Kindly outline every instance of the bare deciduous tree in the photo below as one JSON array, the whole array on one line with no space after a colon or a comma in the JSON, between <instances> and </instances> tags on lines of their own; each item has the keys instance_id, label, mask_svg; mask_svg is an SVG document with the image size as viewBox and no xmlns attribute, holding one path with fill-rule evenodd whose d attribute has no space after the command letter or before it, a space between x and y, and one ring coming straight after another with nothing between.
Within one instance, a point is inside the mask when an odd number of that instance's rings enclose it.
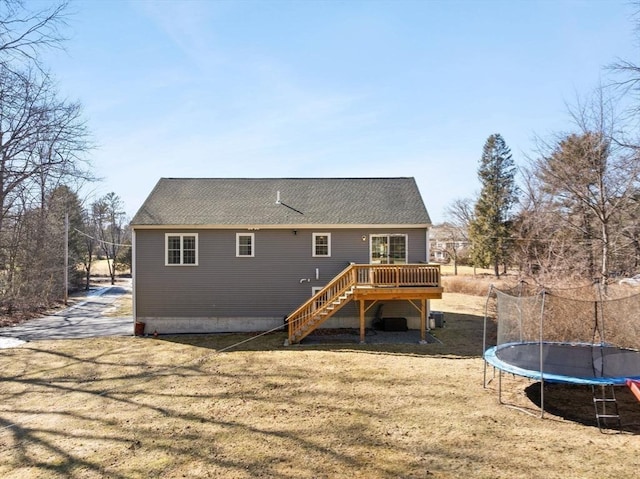
<instances>
[{"instance_id":1,"label":"bare deciduous tree","mask_svg":"<svg viewBox=\"0 0 640 479\"><path fill-rule=\"evenodd\" d=\"M544 192L549 195L555 216L556 224L572 230L574 243L581 246L575 250L583 253L581 260L591 275L596 275L595 262L599 263L598 274L601 281L606 281L610 271L611 247L619 231L614 231L613 226L622 213L630 207L633 194L638 191L638 183L640 172L640 161L635 151L622 145L616 138L620 138L613 106L604 95L603 89L599 88L589 102L579 104L572 112L572 117L577 127L577 132L565 134L551 144L545 143L540 156L533 163L533 170Z\"/></svg>"},{"instance_id":2,"label":"bare deciduous tree","mask_svg":"<svg viewBox=\"0 0 640 479\"><path fill-rule=\"evenodd\" d=\"M446 246L445 250L454 263L454 275L457 275L460 256L468 249L469 239L469 228L473 219L474 201L469 198L465 199L457 199L447 206L445 214L448 220L442 228Z\"/></svg>"},{"instance_id":3,"label":"bare deciduous tree","mask_svg":"<svg viewBox=\"0 0 640 479\"><path fill-rule=\"evenodd\" d=\"M127 248L126 244L128 232L126 217L124 210L124 206L121 200L115 193L111 192L101 198L92 205L92 214L100 248L107 260L111 280L111 284L115 284L115 278L118 267L118 261L123 248Z\"/></svg>"},{"instance_id":4,"label":"bare deciduous tree","mask_svg":"<svg viewBox=\"0 0 640 479\"><path fill-rule=\"evenodd\" d=\"M15 72L21 71L24 67L33 66L43 71L40 59L41 51L52 48L58 49L62 48L65 38L61 32L67 21L68 2L51 3L38 10L32 10L26 5L33 5L19 0L1 0L0 5L0 66Z\"/></svg>"},{"instance_id":5,"label":"bare deciduous tree","mask_svg":"<svg viewBox=\"0 0 640 479\"><path fill-rule=\"evenodd\" d=\"M64 38L61 32L66 20L68 5L66 1L39 5L18 0L0 0L0 285L1 301L8 309L29 308L61 296L64 261L64 213L74 213L68 210L69 185L78 185L83 181L93 179L84 156L90 147L88 135L79 104L58 99L54 82L45 70L41 60L43 51L49 48L62 48Z\"/></svg>"},{"instance_id":6,"label":"bare deciduous tree","mask_svg":"<svg viewBox=\"0 0 640 479\"><path fill-rule=\"evenodd\" d=\"M84 272L84 289L88 291L90 287L92 267L95 255L97 251L97 247L98 243L97 239L97 233L95 224L92 220L90 213L85 209L83 209L81 222L82 228L79 232L79 242L81 242L81 247L78 248L81 252L79 256L81 265Z\"/></svg>"}]
</instances>

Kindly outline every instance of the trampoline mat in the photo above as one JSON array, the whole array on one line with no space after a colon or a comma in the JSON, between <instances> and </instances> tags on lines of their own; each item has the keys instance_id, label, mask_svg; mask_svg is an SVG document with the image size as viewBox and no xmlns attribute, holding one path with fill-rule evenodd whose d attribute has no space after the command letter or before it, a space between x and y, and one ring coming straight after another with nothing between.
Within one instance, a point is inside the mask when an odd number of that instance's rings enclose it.
<instances>
[{"instance_id":1,"label":"trampoline mat","mask_svg":"<svg viewBox=\"0 0 640 479\"><path fill-rule=\"evenodd\" d=\"M624 384L626 378L640 379L640 351L606 346L577 343L549 343L509 343L488 350L485 354L485 359L491 364L501 369L514 374L535 378L540 378L541 362L540 356L542 353L542 367L545 379L561 382L591 384Z\"/></svg>"}]
</instances>

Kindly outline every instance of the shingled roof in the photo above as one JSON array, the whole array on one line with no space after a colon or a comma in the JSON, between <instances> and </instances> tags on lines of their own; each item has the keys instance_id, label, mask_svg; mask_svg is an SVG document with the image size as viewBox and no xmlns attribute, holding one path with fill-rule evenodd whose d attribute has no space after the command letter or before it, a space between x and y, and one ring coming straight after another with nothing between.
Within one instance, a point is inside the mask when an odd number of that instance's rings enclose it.
<instances>
[{"instance_id":1,"label":"shingled roof","mask_svg":"<svg viewBox=\"0 0 640 479\"><path fill-rule=\"evenodd\" d=\"M414 178L281 178L277 179L177 178L161 178L132 220L132 226L176 225L183 226L203 226L246 225L251 226L310 225L425 225L431 222ZM279 193L280 204L276 202Z\"/></svg>"}]
</instances>

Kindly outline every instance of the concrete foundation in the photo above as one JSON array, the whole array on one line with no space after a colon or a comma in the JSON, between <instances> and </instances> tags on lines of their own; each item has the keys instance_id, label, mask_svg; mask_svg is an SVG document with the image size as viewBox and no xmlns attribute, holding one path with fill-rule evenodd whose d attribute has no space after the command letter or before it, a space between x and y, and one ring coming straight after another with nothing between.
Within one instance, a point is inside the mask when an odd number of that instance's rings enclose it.
<instances>
[{"instance_id":1,"label":"concrete foundation","mask_svg":"<svg viewBox=\"0 0 640 479\"><path fill-rule=\"evenodd\" d=\"M160 334L188 334L246 332L261 332L281 327L284 331L284 317L258 317L204 318L185 318L179 317L165 318L139 317L135 321L145 323L144 333L150 335L156 332ZM359 328L359 317L345 317L331 318L321 325L320 328L334 329L341 328ZM409 329L420 329L420 317L407 317L407 325ZM367 318L366 327L371 328L374 318Z\"/></svg>"}]
</instances>

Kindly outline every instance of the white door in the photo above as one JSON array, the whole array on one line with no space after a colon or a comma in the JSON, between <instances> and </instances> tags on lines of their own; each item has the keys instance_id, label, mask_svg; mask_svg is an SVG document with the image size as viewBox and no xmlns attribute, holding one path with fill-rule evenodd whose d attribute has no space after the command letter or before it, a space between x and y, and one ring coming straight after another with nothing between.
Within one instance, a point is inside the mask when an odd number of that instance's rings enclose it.
<instances>
[{"instance_id":1,"label":"white door","mask_svg":"<svg viewBox=\"0 0 640 479\"><path fill-rule=\"evenodd\" d=\"M323 286L313 286L311 289L311 293L312 297L314 296L325 287ZM313 306L313 310L315 310L322 306L324 300L320 299L316 299L318 300L315 300Z\"/></svg>"}]
</instances>

